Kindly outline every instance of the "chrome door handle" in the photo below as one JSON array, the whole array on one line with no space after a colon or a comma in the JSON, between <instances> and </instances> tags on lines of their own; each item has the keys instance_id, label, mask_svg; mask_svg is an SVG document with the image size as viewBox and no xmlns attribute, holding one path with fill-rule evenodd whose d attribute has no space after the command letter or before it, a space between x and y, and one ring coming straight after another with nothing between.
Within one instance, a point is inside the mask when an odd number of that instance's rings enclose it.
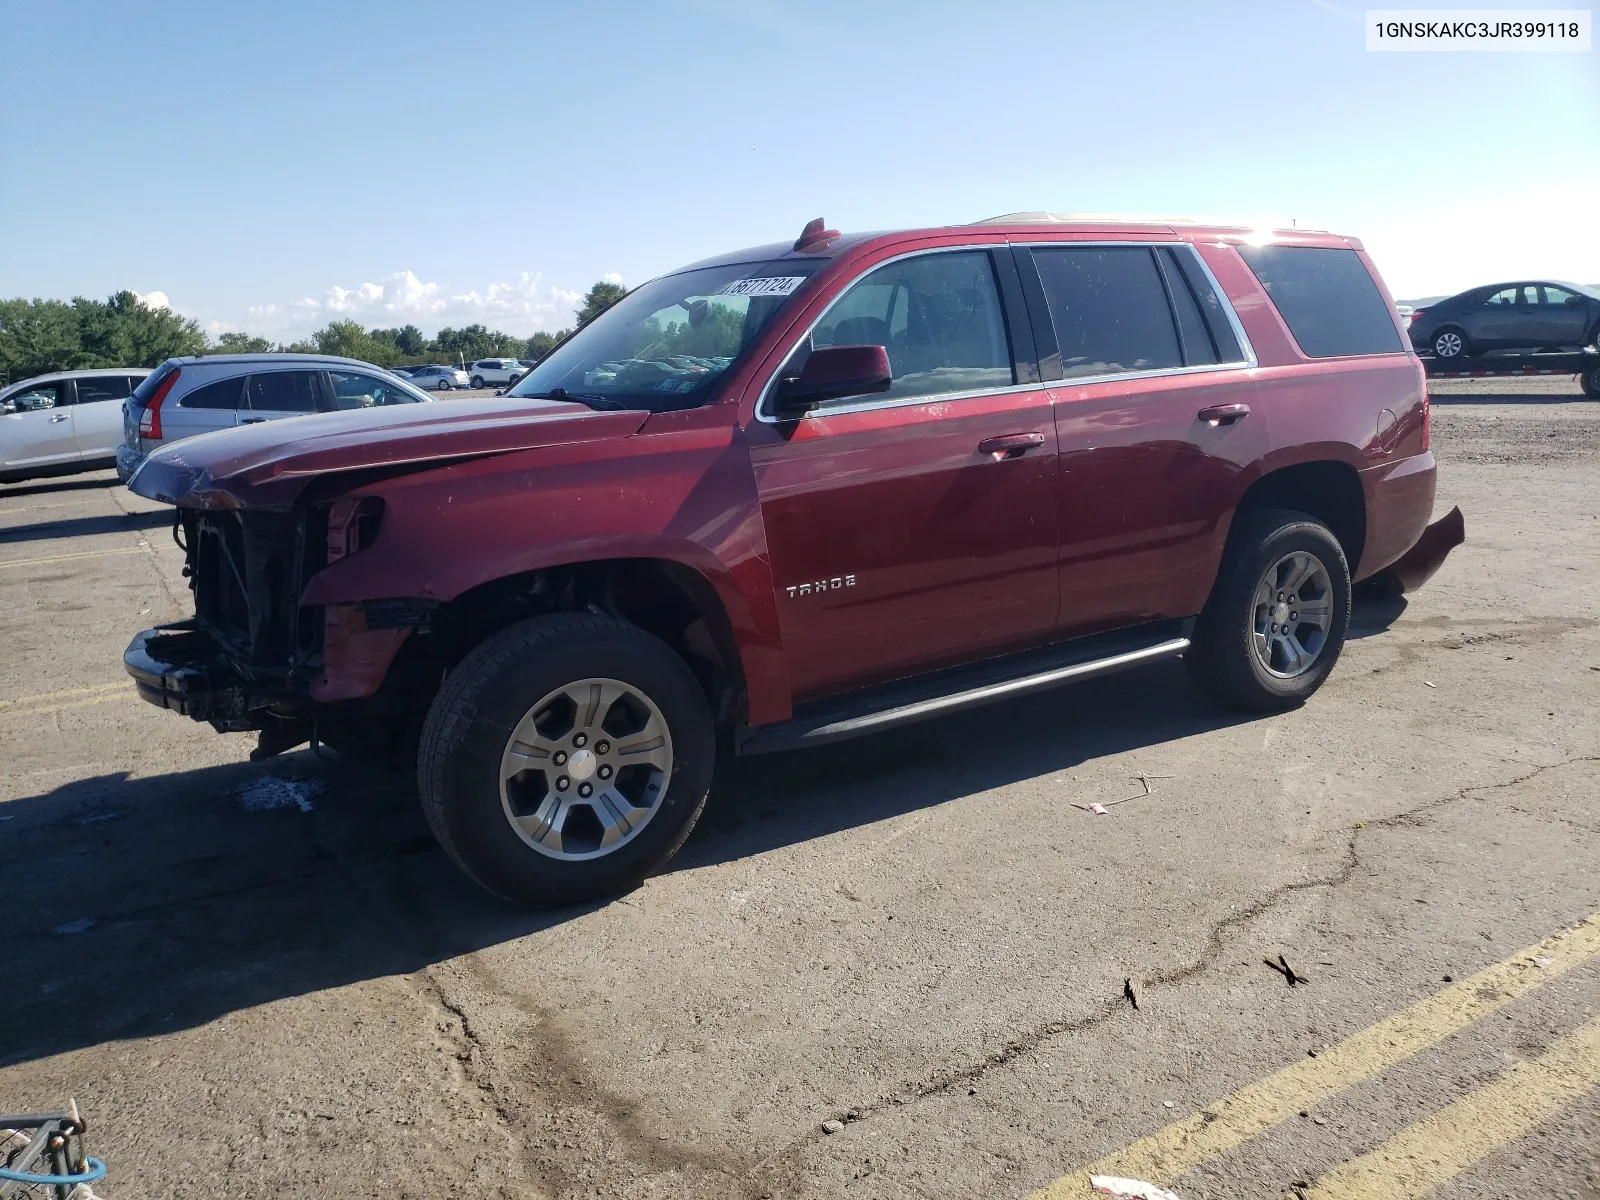
<instances>
[{"instance_id":1,"label":"chrome door handle","mask_svg":"<svg viewBox=\"0 0 1600 1200\"><path fill-rule=\"evenodd\" d=\"M1198 418L1213 426L1223 426L1230 425L1249 415L1252 409L1246 404L1236 402L1211 406L1198 411Z\"/></svg>"},{"instance_id":2,"label":"chrome door handle","mask_svg":"<svg viewBox=\"0 0 1600 1200\"><path fill-rule=\"evenodd\" d=\"M49 423L57 423L69 420L70 418L70 414L58 414L48 418Z\"/></svg>"},{"instance_id":3,"label":"chrome door handle","mask_svg":"<svg viewBox=\"0 0 1600 1200\"><path fill-rule=\"evenodd\" d=\"M980 441L977 448L980 453L989 455L996 461L1002 461L1018 457L1032 449L1042 446L1045 442L1045 435L1038 432L1029 432L995 436Z\"/></svg>"}]
</instances>

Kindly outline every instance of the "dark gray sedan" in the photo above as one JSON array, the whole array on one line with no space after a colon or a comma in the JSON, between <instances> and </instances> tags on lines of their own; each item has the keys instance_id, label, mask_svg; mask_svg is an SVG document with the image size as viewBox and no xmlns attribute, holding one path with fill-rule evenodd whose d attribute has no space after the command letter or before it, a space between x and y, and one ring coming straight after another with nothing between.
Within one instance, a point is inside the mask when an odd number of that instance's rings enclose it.
<instances>
[{"instance_id":1,"label":"dark gray sedan","mask_svg":"<svg viewBox=\"0 0 1600 1200\"><path fill-rule=\"evenodd\" d=\"M1580 284L1544 282L1487 285L1452 296L1413 313L1407 332L1415 349L1442 359L1474 355L1494 350L1559 351L1594 345L1600 329L1600 294Z\"/></svg>"}]
</instances>

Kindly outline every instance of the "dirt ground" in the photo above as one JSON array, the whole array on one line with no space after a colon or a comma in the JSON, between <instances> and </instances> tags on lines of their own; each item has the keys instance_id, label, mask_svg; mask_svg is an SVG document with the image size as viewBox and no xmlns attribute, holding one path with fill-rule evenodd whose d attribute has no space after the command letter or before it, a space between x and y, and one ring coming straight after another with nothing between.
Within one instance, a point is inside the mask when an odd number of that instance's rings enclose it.
<instances>
[{"instance_id":1,"label":"dirt ground","mask_svg":"<svg viewBox=\"0 0 1600 1200\"><path fill-rule=\"evenodd\" d=\"M44 1109L77 1097L110 1174L96 1189L110 1200L156 1197L961 1197L1086 1196L1090 1163L1166 1183L1185 1200L1297 1196L1600 1197L1600 719L1600 405L1554 379L1451 381L1434 387L1441 511L1461 505L1469 538L1429 586L1405 601L1364 602L1331 682L1301 711L1254 720L1216 711L1172 663L854 743L727 764L701 826L668 872L612 904L531 916L494 902L457 874L425 833L410 782L305 751L250 765L248 736L223 736L134 699L119 660L133 631L190 612L167 512L97 475L0 487L0 603L9 618L0 658L0 1111Z\"/></svg>"}]
</instances>

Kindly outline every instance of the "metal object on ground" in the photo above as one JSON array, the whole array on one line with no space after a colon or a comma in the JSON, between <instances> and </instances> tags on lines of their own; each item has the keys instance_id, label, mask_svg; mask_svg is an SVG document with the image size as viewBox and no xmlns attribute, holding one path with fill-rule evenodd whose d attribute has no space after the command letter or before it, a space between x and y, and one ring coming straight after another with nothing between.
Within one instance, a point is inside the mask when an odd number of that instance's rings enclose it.
<instances>
[{"instance_id":1,"label":"metal object on ground","mask_svg":"<svg viewBox=\"0 0 1600 1200\"><path fill-rule=\"evenodd\" d=\"M105 1175L105 1165L86 1153L83 1135L86 1127L73 1102L69 1111L17 1116L0 1116L0 1183L0 1197L9 1198L39 1195L34 1189L49 1189L58 1200L68 1200L80 1186L95 1182Z\"/></svg>"}]
</instances>

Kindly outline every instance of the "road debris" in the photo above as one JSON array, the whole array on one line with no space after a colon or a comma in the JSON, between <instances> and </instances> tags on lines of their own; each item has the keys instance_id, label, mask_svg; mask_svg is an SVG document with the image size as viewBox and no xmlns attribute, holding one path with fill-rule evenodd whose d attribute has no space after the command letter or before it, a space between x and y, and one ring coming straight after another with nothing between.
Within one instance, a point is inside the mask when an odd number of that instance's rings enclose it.
<instances>
[{"instance_id":1,"label":"road debris","mask_svg":"<svg viewBox=\"0 0 1600 1200\"><path fill-rule=\"evenodd\" d=\"M1425 687L1437 689L1437 684L1431 681L1424 681L1424 685Z\"/></svg>"},{"instance_id":2,"label":"road debris","mask_svg":"<svg viewBox=\"0 0 1600 1200\"><path fill-rule=\"evenodd\" d=\"M1093 1188L1101 1193L1130 1200L1180 1200L1176 1193L1147 1182L1120 1177L1096 1175L1090 1175L1090 1183Z\"/></svg>"},{"instance_id":3,"label":"road debris","mask_svg":"<svg viewBox=\"0 0 1600 1200\"><path fill-rule=\"evenodd\" d=\"M842 1131L845 1127L844 1123L836 1119L830 1119L823 1122L821 1126L823 1132L830 1135Z\"/></svg>"},{"instance_id":4,"label":"road debris","mask_svg":"<svg viewBox=\"0 0 1600 1200\"><path fill-rule=\"evenodd\" d=\"M1110 807L1150 796L1154 792L1150 782L1157 780L1171 780L1173 776L1150 775L1142 771L1130 777L1142 783L1142 791L1129 796L1101 804L1084 804L1073 802L1073 807L1099 815L1105 815Z\"/></svg>"},{"instance_id":5,"label":"road debris","mask_svg":"<svg viewBox=\"0 0 1600 1200\"><path fill-rule=\"evenodd\" d=\"M1125 978L1123 993L1123 998L1127 1000L1132 1006L1135 1011L1139 1011L1139 1005L1132 985L1131 978Z\"/></svg>"},{"instance_id":6,"label":"road debris","mask_svg":"<svg viewBox=\"0 0 1600 1200\"><path fill-rule=\"evenodd\" d=\"M241 806L250 811L263 811L295 807L304 814L313 811L313 799L324 791L324 781L320 779L291 779L268 775L257 779L236 793Z\"/></svg>"},{"instance_id":7,"label":"road debris","mask_svg":"<svg viewBox=\"0 0 1600 1200\"><path fill-rule=\"evenodd\" d=\"M97 925L93 918L83 917L55 926L51 932L57 935L73 935L85 932Z\"/></svg>"},{"instance_id":8,"label":"road debris","mask_svg":"<svg viewBox=\"0 0 1600 1200\"><path fill-rule=\"evenodd\" d=\"M1291 988L1308 981L1306 977L1295 972L1286 961L1285 957L1280 954L1275 963L1270 957L1263 960L1266 965L1283 975Z\"/></svg>"}]
</instances>

